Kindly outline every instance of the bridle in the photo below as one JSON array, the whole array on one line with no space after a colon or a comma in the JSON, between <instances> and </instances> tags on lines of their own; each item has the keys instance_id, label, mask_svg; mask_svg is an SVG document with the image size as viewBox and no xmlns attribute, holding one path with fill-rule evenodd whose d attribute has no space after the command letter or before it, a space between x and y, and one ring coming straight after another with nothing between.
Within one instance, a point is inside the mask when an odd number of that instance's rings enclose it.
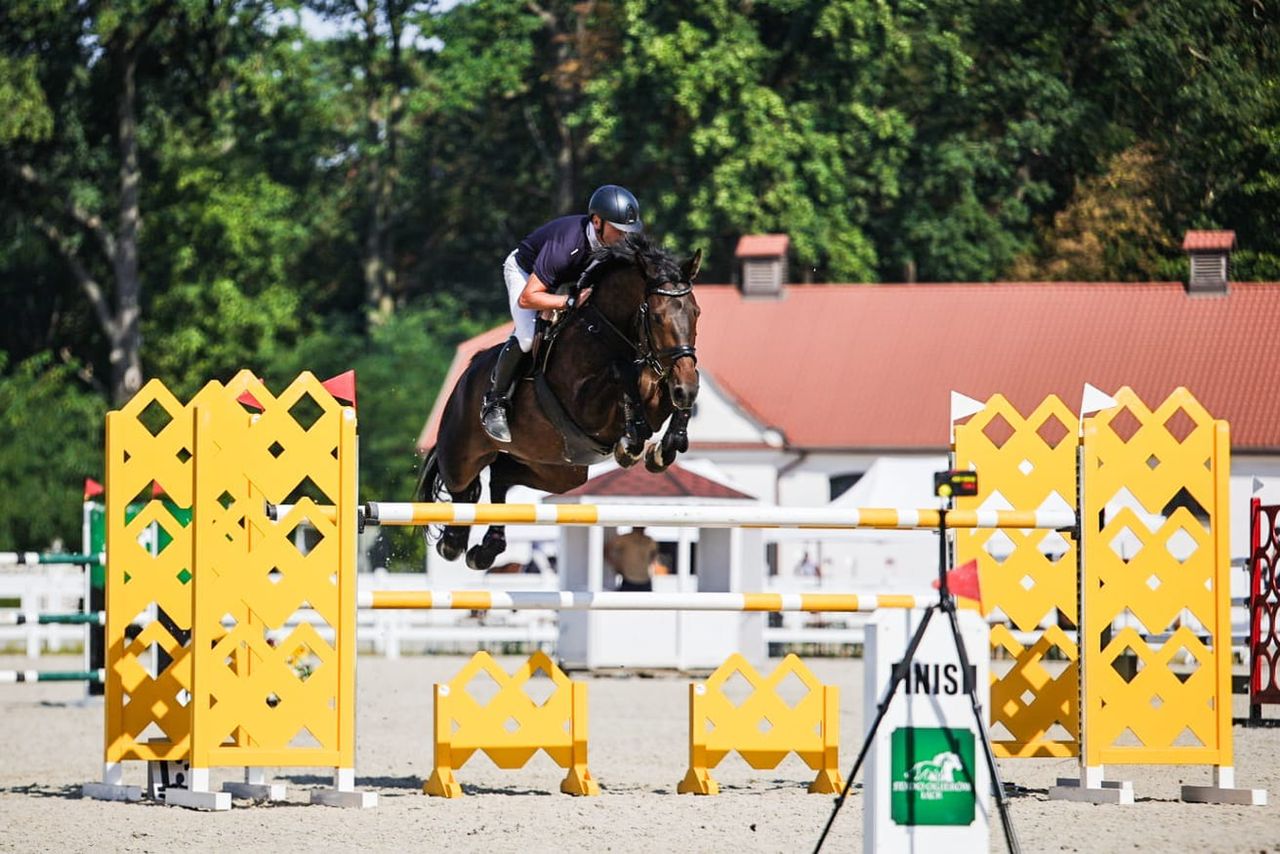
<instances>
[{"instance_id":1,"label":"bridle","mask_svg":"<svg viewBox=\"0 0 1280 854\"><path fill-rule=\"evenodd\" d=\"M692 291L692 282L675 283L676 288L652 287L646 288L645 299L638 308L636 323L638 344L636 348L638 355L637 364L643 363L651 369L659 381L664 380L677 361L683 358L692 358L696 366L697 361L695 345L681 344L659 350L654 349L652 343L651 315L649 311L648 298L654 295L674 298L689 295ZM665 369L662 364L664 358L669 360Z\"/></svg>"},{"instance_id":2,"label":"bridle","mask_svg":"<svg viewBox=\"0 0 1280 854\"><path fill-rule=\"evenodd\" d=\"M693 291L692 281L646 286L645 298L637 310L634 326L636 332L634 341L624 333L590 302L582 308L591 310L623 341L637 353L634 364L647 366L659 381L665 380L677 361L683 358L690 358L697 362L695 345L683 344L658 350L653 347L652 340L651 316L648 305L648 298L655 295L672 298L687 296ZM664 367L664 359L668 360Z\"/></svg>"}]
</instances>

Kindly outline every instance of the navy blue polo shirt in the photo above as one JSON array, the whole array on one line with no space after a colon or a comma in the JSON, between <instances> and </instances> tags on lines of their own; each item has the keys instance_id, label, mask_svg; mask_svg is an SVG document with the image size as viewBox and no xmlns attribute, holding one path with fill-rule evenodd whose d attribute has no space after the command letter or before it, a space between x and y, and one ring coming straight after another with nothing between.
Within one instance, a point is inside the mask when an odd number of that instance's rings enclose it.
<instances>
[{"instance_id":1,"label":"navy blue polo shirt","mask_svg":"<svg viewBox=\"0 0 1280 854\"><path fill-rule=\"evenodd\" d=\"M516 250L516 261L523 271L534 274L552 291L560 285L575 283L589 263L591 253L586 231L590 217L579 215L570 215L557 218L536 229L521 241Z\"/></svg>"}]
</instances>

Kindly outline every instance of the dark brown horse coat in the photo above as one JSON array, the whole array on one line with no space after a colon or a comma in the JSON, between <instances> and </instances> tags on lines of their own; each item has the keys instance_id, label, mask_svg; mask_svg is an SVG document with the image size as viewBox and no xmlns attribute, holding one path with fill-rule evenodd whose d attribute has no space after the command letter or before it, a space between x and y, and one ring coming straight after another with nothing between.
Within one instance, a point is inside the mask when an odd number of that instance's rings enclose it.
<instances>
[{"instance_id":1,"label":"dark brown horse coat","mask_svg":"<svg viewBox=\"0 0 1280 854\"><path fill-rule=\"evenodd\" d=\"M511 444L496 443L482 430L478 413L500 347L479 353L460 377L444 407L436 445L427 455L419 477L417 500L477 501L481 491L480 472L489 468L490 501L502 503L510 486L521 485L560 494L586 482L588 462L602 461L611 451L621 464L631 465L643 455L650 470L663 470L687 444L686 424L699 388L694 350L698 307L691 286L700 264L700 251L682 265L643 235L629 235L626 239L597 253L586 283L594 287L589 301L565 320L546 356L544 394L548 389L580 431L581 444L594 445L599 456L566 453L566 439L538 401L533 377L521 379L512 395ZM480 544L467 551L468 566L486 570L506 546L503 526L491 526ZM638 381L648 436L625 435L624 390ZM447 561L457 559L467 547L469 527L447 527L436 548ZM642 444L670 418L672 423L660 443Z\"/></svg>"}]
</instances>

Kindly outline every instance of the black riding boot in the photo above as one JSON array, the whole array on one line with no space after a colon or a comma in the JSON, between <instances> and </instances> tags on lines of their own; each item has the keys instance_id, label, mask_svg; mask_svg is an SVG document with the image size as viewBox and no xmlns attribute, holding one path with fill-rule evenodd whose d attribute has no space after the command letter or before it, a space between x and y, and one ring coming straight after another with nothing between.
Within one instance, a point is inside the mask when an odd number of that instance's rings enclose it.
<instances>
[{"instance_id":1,"label":"black riding boot","mask_svg":"<svg viewBox=\"0 0 1280 854\"><path fill-rule=\"evenodd\" d=\"M484 397L481 412L481 422L486 433L497 442L510 443L512 439L508 423L508 414L510 393L524 355L513 335L504 345L498 357L491 374L490 388Z\"/></svg>"}]
</instances>

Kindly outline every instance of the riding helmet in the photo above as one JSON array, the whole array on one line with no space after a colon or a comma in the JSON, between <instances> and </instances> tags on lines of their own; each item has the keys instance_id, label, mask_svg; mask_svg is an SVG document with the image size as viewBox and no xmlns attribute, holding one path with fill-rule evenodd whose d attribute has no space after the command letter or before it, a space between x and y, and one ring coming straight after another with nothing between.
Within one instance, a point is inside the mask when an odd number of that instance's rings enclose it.
<instances>
[{"instance_id":1,"label":"riding helmet","mask_svg":"<svg viewBox=\"0 0 1280 854\"><path fill-rule=\"evenodd\" d=\"M643 227L640 217L640 206L634 195L627 189L618 185L606 184L595 190L590 199L588 213L595 214L621 231L629 233L642 231Z\"/></svg>"}]
</instances>

